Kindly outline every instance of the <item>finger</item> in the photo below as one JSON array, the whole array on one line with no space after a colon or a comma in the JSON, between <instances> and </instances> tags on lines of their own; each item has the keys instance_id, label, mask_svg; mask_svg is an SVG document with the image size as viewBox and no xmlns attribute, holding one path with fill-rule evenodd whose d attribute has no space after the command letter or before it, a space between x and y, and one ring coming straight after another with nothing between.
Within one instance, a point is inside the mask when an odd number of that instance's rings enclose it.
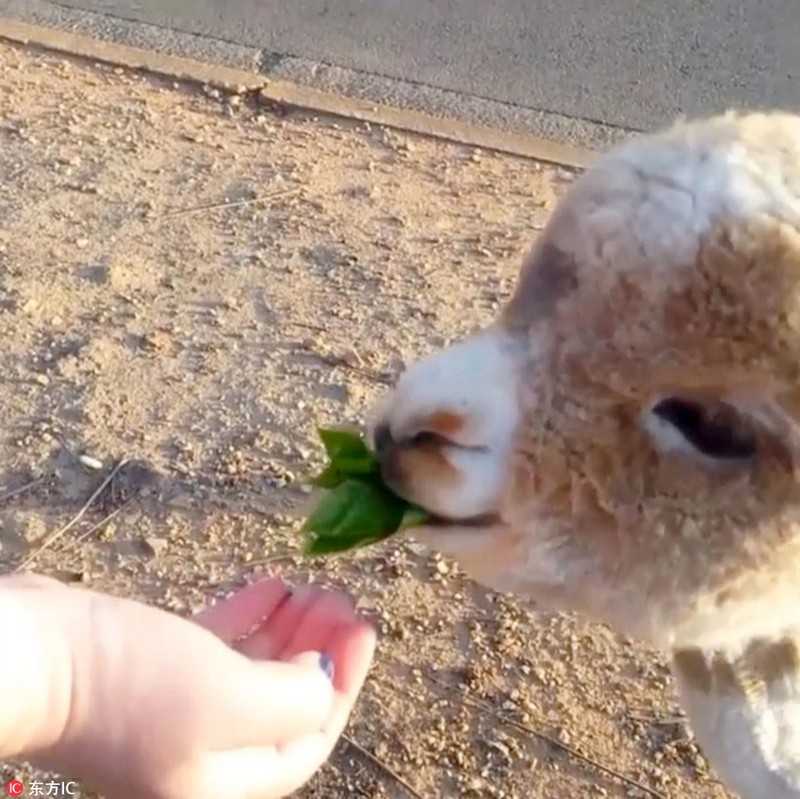
<instances>
[{"instance_id":1,"label":"finger","mask_svg":"<svg viewBox=\"0 0 800 799\"><path fill-rule=\"evenodd\" d=\"M339 627L358 621L352 601L346 596L340 593L324 592L311 603L303 617L302 621L283 648L281 654L281 658L289 658L300 652L312 649L328 652L330 648L330 643Z\"/></svg>"},{"instance_id":2,"label":"finger","mask_svg":"<svg viewBox=\"0 0 800 799\"><path fill-rule=\"evenodd\" d=\"M237 783L237 796L248 799L288 796L303 786L329 758L345 726L368 671L375 649L375 631L365 623L352 623L339 629L336 644L336 669L334 680L338 687L333 711L323 731L298 738L274 748L243 748L215 754L202 778L202 787L214 786L213 790L203 795L214 796L231 792L231 775L235 775Z\"/></svg>"},{"instance_id":3,"label":"finger","mask_svg":"<svg viewBox=\"0 0 800 799\"><path fill-rule=\"evenodd\" d=\"M266 660L281 659L280 656L286 645L302 622L304 616L323 590L317 585L304 585L296 588L274 613L244 639L237 643L237 650L250 657Z\"/></svg>"},{"instance_id":4,"label":"finger","mask_svg":"<svg viewBox=\"0 0 800 799\"><path fill-rule=\"evenodd\" d=\"M357 621L341 626L335 631L327 650L334 663L333 682L335 693L332 712L325 725L325 732L332 748L346 726L349 716L366 680L374 656L377 635L374 628L365 622Z\"/></svg>"},{"instance_id":5,"label":"finger","mask_svg":"<svg viewBox=\"0 0 800 799\"><path fill-rule=\"evenodd\" d=\"M274 613L292 594L291 588L280 580L268 578L249 585L227 598L219 601L195 615L192 619L214 633L228 644L250 631Z\"/></svg>"},{"instance_id":6,"label":"finger","mask_svg":"<svg viewBox=\"0 0 800 799\"><path fill-rule=\"evenodd\" d=\"M204 761L200 770L194 773L189 784L181 783L171 796L189 796L206 799L223 796L234 796L238 799L274 799L292 796L309 781L325 762L329 755L326 737L319 732L295 741L289 751L285 752L275 747L249 747L216 752Z\"/></svg>"},{"instance_id":7,"label":"finger","mask_svg":"<svg viewBox=\"0 0 800 799\"><path fill-rule=\"evenodd\" d=\"M237 649L250 657L266 659L284 659L306 650L325 651L330 635L337 625L354 619L353 604L345 595L325 590L317 586L310 585L298 588L290 598L262 625L237 645Z\"/></svg>"},{"instance_id":8,"label":"finger","mask_svg":"<svg viewBox=\"0 0 800 799\"><path fill-rule=\"evenodd\" d=\"M333 712L335 700L333 684L323 669L320 660L320 653L305 653L300 657L288 662L241 660L243 667L239 672L232 674L226 690L220 693L224 700L217 703L219 733L227 745L234 740L241 746L265 746L281 743L322 730Z\"/></svg>"},{"instance_id":9,"label":"finger","mask_svg":"<svg viewBox=\"0 0 800 799\"><path fill-rule=\"evenodd\" d=\"M233 774L240 783L238 793L228 788L229 794L256 799L266 796L288 796L303 786L329 758L345 727L368 672L375 649L375 631L367 624L358 622L344 625L337 630L334 657L336 664L334 679L336 694L333 710L322 732L296 738L271 750L241 749L237 752L228 752L215 759L214 769L217 774Z\"/></svg>"},{"instance_id":10,"label":"finger","mask_svg":"<svg viewBox=\"0 0 800 799\"><path fill-rule=\"evenodd\" d=\"M214 766L224 778L225 768L229 774L234 767L237 775L247 775L247 781L242 784L242 799L258 799L291 796L309 782L330 757L332 748L328 739L323 733L318 732L294 741L286 747L274 748L268 751L249 749L226 753L228 762L216 762Z\"/></svg>"}]
</instances>

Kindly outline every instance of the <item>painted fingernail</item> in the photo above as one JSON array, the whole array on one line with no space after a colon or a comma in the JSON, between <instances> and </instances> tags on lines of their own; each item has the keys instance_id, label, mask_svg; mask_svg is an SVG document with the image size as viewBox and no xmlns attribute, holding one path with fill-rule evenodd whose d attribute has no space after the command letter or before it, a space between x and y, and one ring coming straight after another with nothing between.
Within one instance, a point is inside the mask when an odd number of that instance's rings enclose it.
<instances>
[{"instance_id":1,"label":"painted fingernail","mask_svg":"<svg viewBox=\"0 0 800 799\"><path fill-rule=\"evenodd\" d=\"M320 656L319 663L320 667L327 676L329 680L333 681L334 667L334 662L330 655L324 653Z\"/></svg>"}]
</instances>

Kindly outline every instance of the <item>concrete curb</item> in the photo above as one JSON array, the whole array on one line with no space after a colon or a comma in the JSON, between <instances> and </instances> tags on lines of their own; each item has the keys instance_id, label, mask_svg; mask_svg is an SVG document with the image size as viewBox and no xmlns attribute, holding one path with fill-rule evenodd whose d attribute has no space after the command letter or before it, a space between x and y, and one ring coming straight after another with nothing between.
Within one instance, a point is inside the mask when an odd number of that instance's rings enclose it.
<instances>
[{"instance_id":1,"label":"concrete curb","mask_svg":"<svg viewBox=\"0 0 800 799\"><path fill-rule=\"evenodd\" d=\"M79 34L0 18L0 39L137 70L141 70L183 82L207 85L230 91L258 92L265 101L288 107L377 125L576 169L586 168L596 156L592 151L528 135L500 131L489 127L464 123L409 110L392 108L329 93L280 80L272 80L249 71L210 64L186 58L159 54L123 45L98 40Z\"/></svg>"}]
</instances>

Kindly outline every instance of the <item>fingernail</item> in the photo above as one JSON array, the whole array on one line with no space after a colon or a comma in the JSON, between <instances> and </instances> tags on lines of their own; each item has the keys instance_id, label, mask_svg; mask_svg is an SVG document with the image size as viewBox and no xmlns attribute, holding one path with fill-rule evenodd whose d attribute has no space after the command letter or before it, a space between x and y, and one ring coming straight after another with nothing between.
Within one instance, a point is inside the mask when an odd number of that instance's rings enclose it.
<instances>
[{"instance_id":1,"label":"fingernail","mask_svg":"<svg viewBox=\"0 0 800 799\"><path fill-rule=\"evenodd\" d=\"M319 659L319 665L330 681L333 681L334 667L334 662L330 655L323 653Z\"/></svg>"}]
</instances>

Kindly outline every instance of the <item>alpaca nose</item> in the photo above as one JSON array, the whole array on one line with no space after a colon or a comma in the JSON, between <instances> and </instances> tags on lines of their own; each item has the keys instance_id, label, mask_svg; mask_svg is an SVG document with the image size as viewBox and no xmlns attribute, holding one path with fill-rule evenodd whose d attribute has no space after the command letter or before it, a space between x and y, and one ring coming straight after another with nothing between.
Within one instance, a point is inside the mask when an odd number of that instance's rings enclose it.
<instances>
[{"instance_id":1,"label":"alpaca nose","mask_svg":"<svg viewBox=\"0 0 800 799\"><path fill-rule=\"evenodd\" d=\"M388 424L382 423L375 428L373 435L373 441L376 454L379 460L389 451L394 443L394 441Z\"/></svg>"}]
</instances>

